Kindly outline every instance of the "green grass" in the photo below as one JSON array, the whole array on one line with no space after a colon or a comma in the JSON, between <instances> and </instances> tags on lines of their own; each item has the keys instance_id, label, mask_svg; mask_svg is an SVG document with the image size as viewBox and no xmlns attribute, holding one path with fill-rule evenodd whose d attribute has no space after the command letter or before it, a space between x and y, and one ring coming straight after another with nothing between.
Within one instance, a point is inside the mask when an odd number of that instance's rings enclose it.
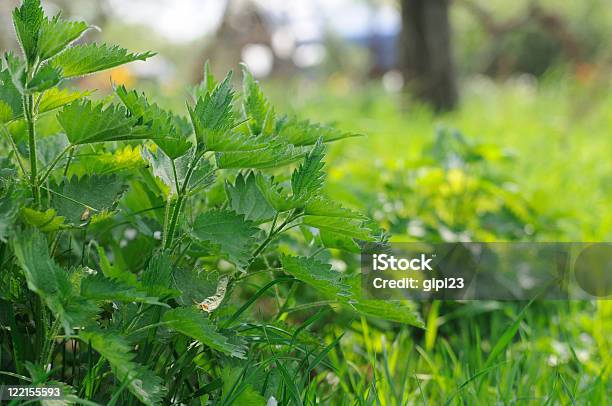
<instances>
[{"instance_id":1,"label":"green grass","mask_svg":"<svg viewBox=\"0 0 612 406\"><path fill-rule=\"evenodd\" d=\"M278 99L293 105L294 110L315 119L333 121L342 129L362 132L367 135L350 143L339 143L330 151L336 166L331 173L331 192L346 199L351 192L367 190L372 193L387 193L382 186L388 173L407 171L422 166L426 145L433 141L436 128L442 126L459 129L472 140L498 146L513 158L494 160L493 168L508 177L538 215L551 220L555 226L538 230L535 239L547 241L610 241L612 234L612 117L610 83L601 77L583 84L559 73L551 73L537 84L525 79L494 83L486 79L475 79L465 84L462 104L457 111L437 116L415 103L398 109L398 96L385 94L378 86L352 87L341 81L332 81L324 88L294 83L295 89L280 91L273 82L267 86ZM344 331L342 343L331 352L332 373L325 372L315 378L330 396L319 398L331 404L396 405L404 404L457 405L524 404L551 405L562 404L606 405L612 393L610 358L612 327L612 302L564 302L506 303L495 302L439 303L420 305L428 328L422 331L373 320L357 319L327 327L327 343ZM353 199L355 206L368 206L363 200ZM287 100L298 93L303 98Z\"/></svg>"},{"instance_id":2,"label":"green grass","mask_svg":"<svg viewBox=\"0 0 612 406\"><path fill-rule=\"evenodd\" d=\"M443 312L430 317L425 334L415 330L359 319L329 327L329 342L336 334L345 334L340 345L330 352L331 371L327 370L312 379L319 383L317 401L337 405L345 404L382 405L425 404L435 405L546 404L605 405L612 391L610 384L609 341L604 335L611 333L609 319L612 309L609 303L528 303L505 304L490 302L473 302L466 304L443 304ZM424 305L425 313L435 312L435 305Z\"/></svg>"}]
</instances>

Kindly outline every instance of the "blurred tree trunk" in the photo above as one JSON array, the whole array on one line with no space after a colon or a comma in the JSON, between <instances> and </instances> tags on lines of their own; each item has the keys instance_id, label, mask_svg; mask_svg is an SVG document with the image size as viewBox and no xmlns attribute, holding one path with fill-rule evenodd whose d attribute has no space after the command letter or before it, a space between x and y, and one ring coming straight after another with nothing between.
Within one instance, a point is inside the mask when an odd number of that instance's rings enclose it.
<instances>
[{"instance_id":1,"label":"blurred tree trunk","mask_svg":"<svg viewBox=\"0 0 612 406\"><path fill-rule=\"evenodd\" d=\"M448 19L449 0L401 0L402 16L402 32L400 46L401 68L408 85L415 93L417 97L429 103L437 110L449 110L455 107L458 100L458 95L452 53L449 18Z\"/></svg>"}]
</instances>

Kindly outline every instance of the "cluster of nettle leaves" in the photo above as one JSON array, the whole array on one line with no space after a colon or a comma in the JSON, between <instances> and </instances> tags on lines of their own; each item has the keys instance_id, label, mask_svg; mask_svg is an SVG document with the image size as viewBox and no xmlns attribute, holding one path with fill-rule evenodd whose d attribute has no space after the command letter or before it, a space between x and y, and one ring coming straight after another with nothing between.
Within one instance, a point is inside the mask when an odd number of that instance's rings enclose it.
<instances>
[{"instance_id":1,"label":"cluster of nettle leaves","mask_svg":"<svg viewBox=\"0 0 612 406\"><path fill-rule=\"evenodd\" d=\"M333 128L279 116L245 68L241 104L231 84L232 74L218 82L207 67L203 82L193 90L193 101L187 102L188 118L166 111L139 93L119 86L112 97L97 101L88 100L89 94L58 87L68 80L153 56L104 45L74 43L90 28L86 23L45 17L38 0L25 0L12 16L24 59L6 52L0 74L0 121L5 152L0 160L0 293L2 334L0 366L26 382L38 384L61 381L71 396L112 403L138 400L149 405L208 394L223 396L223 402L262 401L279 388L237 384L246 372L232 370L260 344L249 335L247 310L258 295L239 308L232 298L238 299L242 282L250 274L270 270L279 275L264 288L287 281L309 285L318 296L351 311L415 325L421 322L410 305L361 299L357 271L339 272L316 258L327 247L357 252L361 243L379 240L377 228L364 217L324 197L324 143L351 136ZM257 364L264 383L274 373L290 379L307 379L313 368L288 367L277 357ZM283 331L297 331L291 340L274 341L276 352L289 354L301 329L287 325ZM325 354L315 350L305 358L320 363ZM73 360L69 363L65 343L73 343ZM193 365L188 374L175 368ZM288 391L294 401L299 401L299 393Z\"/></svg>"}]
</instances>

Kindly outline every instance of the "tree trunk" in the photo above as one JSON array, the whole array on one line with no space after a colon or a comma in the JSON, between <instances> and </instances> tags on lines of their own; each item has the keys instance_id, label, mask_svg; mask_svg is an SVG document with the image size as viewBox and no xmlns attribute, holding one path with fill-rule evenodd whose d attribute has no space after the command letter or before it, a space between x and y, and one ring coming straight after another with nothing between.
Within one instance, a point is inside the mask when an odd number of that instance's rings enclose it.
<instances>
[{"instance_id":1,"label":"tree trunk","mask_svg":"<svg viewBox=\"0 0 612 406\"><path fill-rule=\"evenodd\" d=\"M449 110L455 107L458 97L450 37L450 27L448 15L449 0L401 0L402 12L402 33L400 45L401 67L407 84L417 97L429 103L437 110Z\"/></svg>"}]
</instances>

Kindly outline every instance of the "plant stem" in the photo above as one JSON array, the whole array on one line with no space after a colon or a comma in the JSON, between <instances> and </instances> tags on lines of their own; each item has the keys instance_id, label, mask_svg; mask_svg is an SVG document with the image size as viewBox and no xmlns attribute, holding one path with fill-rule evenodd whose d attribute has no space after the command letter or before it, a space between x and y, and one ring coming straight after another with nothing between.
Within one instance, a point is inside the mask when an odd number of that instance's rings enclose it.
<instances>
[{"instance_id":1,"label":"plant stem","mask_svg":"<svg viewBox=\"0 0 612 406\"><path fill-rule=\"evenodd\" d=\"M165 247L168 236L169 215L172 205L172 194L170 193L167 198L167 199L164 212L164 220L162 232L163 233L162 238L162 246Z\"/></svg>"},{"instance_id":2,"label":"plant stem","mask_svg":"<svg viewBox=\"0 0 612 406\"><path fill-rule=\"evenodd\" d=\"M41 185L47 178L50 174L51 172L57 164L63 157L63 156L74 146L70 145L67 147L57 156L55 158L51 163L45 172L43 176L40 177L39 181L39 185Z\"/></svg>"},{"instance_id":3,"label":"plant stem","mask_svg":"<svg viewBox=\"0 0 612 406\"><path fill-rule=\"evenodd\" d=\"M172 206L172 197L173 195L171 190L167 199L166 207L164 215L164 220L162 242L162 246L165 247L168 239L168 226L169 216L170 210ZM181 188L179 182L175 163L172 158L171 161L173 171L173 175L176 193L180 193ZM177 202L178 205L178 199Z\"/></svg>"},{"instance_id":4,"label":"plant stem","mask_svg":"<svg viewBox=\"0 0 612 406\"><path fill-rule=\"evenodd\" d=\"M49 364L51 364L52 357L55 345L55 339L58 334L61 327L61 323L59 318L56 318L53 323L50 330L48 338L43 348L43 352L42 352L40 360L45 369Z\"/></svg>"},{"instance_id":5,"label":"plant stem","mask_svg":"<svg viewBox=\"0 0 612 406\"><path fill-rule=\"evenodd\" d=\"M29 143L30 174L30 182L32 189L32 194L36 206L40 206L40 191L38 179L37 162L37 155L35 133L35 121L33 111L33 95L23 95L23 106L25 119L26 119Z\"/></svg>"},{"instance_id":6,"label":"plant stem","mask_svg":"<svg viewBox=\"0 0 612 406\"><path fill-rule=\"evenodd\" d=\"M172 158L171 161L173 172L173 176L177 193L180 189L180 186L178 178L177 173L175 162Z\"/></svg>"},{"instance_id":7,"label":"plant stem","mask_svg":"<svg viewBox=\"0 0 612 406\"><path fill-rule=\"evenodd\" d=\"M165 238L165 244L162 246L165 251L171 247L175 232L182 205L185 198L187 187L194 170L197 165L199 161L204 155L205 151L203 151L194 158L190 165L180 190L177 190L178 197L173 211L172 212L170 223L167 233L167 238Z\"/></svg>"},{"instance_id":8,"label":"plant stem","mask_svg":"<svg viewBox=\"0 0 612 406\"><path fill-rule=\"evenodd\" d=\"M251 257L250 264L267 246L276 236L282 232L285 226L300 216L294 216L294 212L291 212L285 220L280 224L278 228L274 229L274 224L276 223L277 217L275 216L274 220L273 225L268 236L257 248L254 252Z\"/></svg>"},{"instance_id":9,"label":"plant stem","mask_svg":"<svg viewBox=\"0 0 612 406\"><path fill-rule=\"evenodd\" d=\"M164 250L170 248L175 232L178 219L184 197L183 195L179 195L175 204L172 214L169 227L167 233L164 246L163 245Z\"/></svg>"},{"instance_id":10,"label":"plant stem","mask_svg":"<svg viewBox=\"0 0 612 406\"><path fill-rule=\"evenodd\" d=\"M76 147L72 147L69 154L66 164L64 168L63 177L66 177L69 169L69 167L73 158L75 153Z\"/></svg>"},{"instance_id":11,"label":"plant stem","mask_svg":"<svg viewBox=\"0 0 612 406\"><path fill-rule=\"evenodd\" d=\"M268 244L272 241L276 234L271 232L268 236L257 248L254 252L251 257L250 263L265 249Z\"/></svg>"},{"instance_id":12,"label":"plant stem","mask_svg":"<svg viewBox=\"0 0 612 406\"><path fill-rule=\"evenodd\" d=\"M36 331L35 342L36 354L41 358L47 337L46 331L47 327L45 323L44 309L44 305L40 296L36 295L33 298L34 302L33 307L35 322Z\"/></svg>"}]
</instances>

